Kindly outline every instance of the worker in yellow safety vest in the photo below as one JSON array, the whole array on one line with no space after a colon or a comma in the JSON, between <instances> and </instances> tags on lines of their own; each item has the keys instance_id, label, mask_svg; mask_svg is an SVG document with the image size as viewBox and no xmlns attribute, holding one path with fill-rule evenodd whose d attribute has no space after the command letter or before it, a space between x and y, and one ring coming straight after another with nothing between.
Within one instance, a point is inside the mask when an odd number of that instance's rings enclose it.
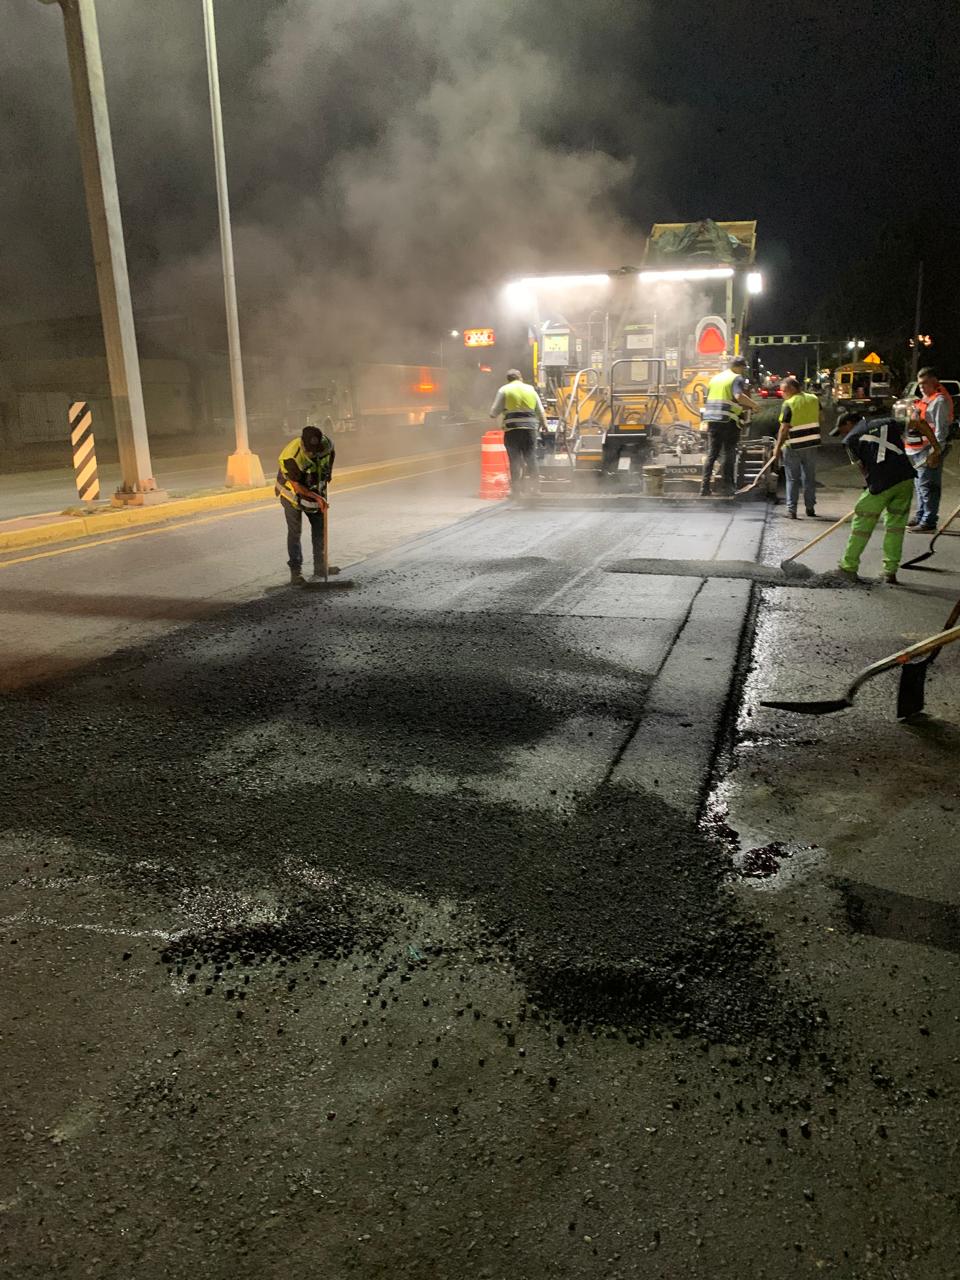
<instances>
[{"instance_id":1,"label":"worker in yellow safety vest","mask_svg":"<svg viewBox=\"0 0 960 1280\"><path fill-rule=\"evenodd\" d=\"M821 441L821 406L817 395L803 392L797 377L789 376L780 384L784 398L779 420L780 428L774 450L774 458L777 463L782 458L786 484L786 512L789 518L797 518L798 497L802 481L805 510L808 517L815 517L816 485L816 463Z\"/></svg>"},{"instance_id":2,"label":"worker in yellow safety vest","mask_svg":"<svg viewBox=\"0 0 960 1280\"><path fill-rule=\"evenodd\" d=\"M702 475L700 496L710 496L713 470L718 458L722 457L721 466L722 482L726 493L733 493L735 482L736 450L739 442L741 421L744 410L755 410L761 407L746 394L746 376L747 362L743 356L734 356L727 369L715 375L708 384L705 403L701 410L701 418L707 429L708 447Z\"/></svg>"},{"instance_id":3,"label":"worker in yellow safety vest","mask_svg":"<svg viewBox=\"0 0 960 1280\"><path fill-rule=\"evenodd\" d=\"M524 382L518 369L510 369L507 373L507 381L498 391L490 411L490 417L495 418L503 413L504 443L509 459L512 493L517 495L525 481L530 488L535 489L538 481L537 446L537 427L548 429L543 405L535 387Z\"/></svg>"},{"instance_id":4,"label":"worker in yellow safety vest","mask_svg":"<svg viewBox=\"0 0 960 1280\"><path fill-rule=\"evenodd\" d=\"M301 585L305 582L302 570L303 558L301 539L303 514L310 523L313 558L313 572L315 580L322 577L326 533L327 487L333 473L335 450L332 439L320 428L308 424L300 436L291 441L280 454L275 490L282 503L287 529L288 564L292 584ZM339 567L327 566L327 574L339 574ZM328 418L324 424L332 429L332 423Z\"/></svg>"}]
</instances>

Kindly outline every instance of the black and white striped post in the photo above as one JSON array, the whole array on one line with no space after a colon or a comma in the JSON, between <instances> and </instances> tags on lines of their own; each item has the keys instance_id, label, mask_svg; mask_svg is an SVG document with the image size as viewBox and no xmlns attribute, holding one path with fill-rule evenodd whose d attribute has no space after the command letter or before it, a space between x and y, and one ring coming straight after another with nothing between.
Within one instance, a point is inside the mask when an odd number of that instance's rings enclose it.
<instances>
[{"instance_id":1,"label":"black and white striped post","mask_svg":"<svg viewBox=\"0 0 960 1280\"><path fill-rule=\"evenodd\" d=\"M78 495L81 501L94 501L100 496L100 489L91 411L87 402L75 401L69 407L69 421L75 478Z\"/></svg>"}]
</instances>

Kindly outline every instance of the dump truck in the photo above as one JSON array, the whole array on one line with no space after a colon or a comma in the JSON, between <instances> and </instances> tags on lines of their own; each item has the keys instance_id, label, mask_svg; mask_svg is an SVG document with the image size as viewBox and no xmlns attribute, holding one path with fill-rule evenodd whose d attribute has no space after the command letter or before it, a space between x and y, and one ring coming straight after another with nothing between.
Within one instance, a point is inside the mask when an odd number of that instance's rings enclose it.
<instances>
[{"instance_id":1,"label":"dump truck","mask_svg":"<svg viewBox=\"0 0 960 1280\"><path fill-rule=\"evenodd\" d=\"M504 288L507 309L526 318L534 376L551 419L540 466L545 485L569 486L591 475L607 486L681 494L698 491L705 449L705 430L700 413L709 381L741 348L750 295L759 288L755 265L756 223L656 224L640 265L593 273L530 277L512 281ZM770 456L773 440L743 440L739 452L738 479L747 483Z\"/></svg>"},{"instance_id":2,"label":"dump truck","mask_svg":"<svg viewBox=\"0 0 960 1280\"><path fill-rule=\"evenodd\" d=\"M284 416L284 429L289 432L297 432L307 425L320 425L329 417L336 435L375 431L381 429L422 426L431 415L448 411L447 370L441 367L376 364L358 364L351 366L318 367L287 400Z\"/></svg>"}]
</instances>

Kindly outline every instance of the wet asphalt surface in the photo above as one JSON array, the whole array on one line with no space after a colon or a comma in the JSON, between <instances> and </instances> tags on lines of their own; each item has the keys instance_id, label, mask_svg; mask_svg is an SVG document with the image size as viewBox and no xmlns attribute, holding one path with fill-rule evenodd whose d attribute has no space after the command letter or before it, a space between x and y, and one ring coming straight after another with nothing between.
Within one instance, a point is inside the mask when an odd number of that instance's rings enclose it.
<instances>
[{"instance_id":1,"label":"wet asphalt surface","mask_svg":"<svg viewBox=\"0 0 960 1280\"><path fill-rule=\"evenodd\" d=\"M798 875L781 887L782 866L814 868L832 829L825 811L777 827L784 773L773 767L760 797L749 714L759 652L781 651L776 591L673 574L604 572L618 558L749 561L763 533L763 507L730 512L550 512L502 508L364 565L351 592L281 592L98 663L82 675L11 695L0 736L3 765L4 1096L0 1258L12 1276L421 1276L742 1276L956 1276L956 1039L943 1034L955 985L940 967L928 973L924 1026L901 1044L890 1028L890 963L849 990L867 920L904 917L867 882ZM833 595L783 590L805 626ZM702 763L695 788L671 787L672 766L688 758ZM778 735L795 768L810 767L794 727ZM683 690L702 687L701 715L689 717ZM946 900L929 936L951 937ZM705 822L698 800L717 783ZM761 650L751 641L758 602ZM769 563L783 554L773 530Z\"/></svg>"}]
</instances>

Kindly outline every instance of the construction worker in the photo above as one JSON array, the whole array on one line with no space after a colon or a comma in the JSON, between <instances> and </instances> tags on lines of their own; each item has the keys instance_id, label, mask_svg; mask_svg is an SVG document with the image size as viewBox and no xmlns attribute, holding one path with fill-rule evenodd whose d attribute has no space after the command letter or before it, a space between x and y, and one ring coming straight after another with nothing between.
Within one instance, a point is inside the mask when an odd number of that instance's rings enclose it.
<instances>
[{"instance_id":1,"label":"construction worker","mask_svg":"<svg viewBox=\"0 0 960 1280\"><path fill-rule=\"evenodd\" d=\"M315 579L323 577L324 543L326 530L327 486L333 474L335 451L332 440L327 433L314 425L304 427L301 436L291 441L280 454L275 491L280 499L286 520L288 559L291 584L304 584L301 538L302 518L305 513L310 524L313 559L313 575ZM339 573L339 567L327 567L327 574ZM332 431L332 422L328 417L323 425Z\"/></svg>"},{"instance_id":2,"label":"construction worker","mask_svg":"<svg viewBox=\"0 0 960 1280\"><path fill-rule=\"evenodd\" d=\"M946 452L954 415L954 407L951 394L941 385L934 369L927 367L919 371L918 382L921 395L913 408L905 437L906 452L915 470L916 513L908 526L913 532L931 532L937 529L942 485L942 467L938 464L931 466L929 460L930 448L923 435L918 429L921 423L926 423L933 433L940 448L941 459Z\"/></svg>"},{"instance_id":3,"label":"construction worker","mask_svg":"<svg viewBox=\"0 0 960 1280\"><path fill-rule=\"evenodd\" d=\"M728 493L733 491L735 480L736 450L740 436L740 424L744 409L755 410L761 407L746 394L746 376L747 362L743 356L735 356L729 363L728 369L715 375L708 385L705 404L701 410L701 417L708 429L708 448L702 476L701 496L710 496L713 468L722 454L721 470L723 486Z\"/></svg>"},{"instance_id":4,"label":"construction worker","mask_svg":"<svg viewBox=\"0 0 960 1280\"><path fill-rule=\"evenodd\" d=\"M537 428L547 429L546 415L538 393L535 387L523 381L519 370L511 369L507 371L507 381L497 392L489 416L494 419L503 413L504 443L508 456L511 479L511 493L518 494L525 479L531 488L536 488L538 476L537 455Z\"/></svg>"},{"instance_id":5,"label":"construction worker","mask_svg":"<svg viewBox=\"0 0 960 1280\"><path fill-rule=\"evenodd\" d=\"M796 520L799 492L802 482L805 510L808 517L815 517L816 487L816 463L821 441L821 406L817 395L802 391L798 379L791 375L781 383L784 398L779 420L781 425L774 450L774 459L778 462L782 457L786 486L786 508L788 517Z\"/></svg>"},{"instance_id":6,"label":"construction worker","mask_svg":"<svg viewBox=\"0 0 960 1280\"><path fill-rule=\"evenodd\" d=\"M858 574L861 557L881 514L884 518L883 565L883 581L896 585L905 529L913 493L914 480L913 467L908 459L902 426L876 406L865 417L855 411L837 423L850 459L861 467L866 487L855 507L851 532L838 569L839 576L854 582L861 581ZM940 448L929 425L921 419L915 428L929 446L927 465L936 468L940 463Z\"/></svg>"}]
</instances>

